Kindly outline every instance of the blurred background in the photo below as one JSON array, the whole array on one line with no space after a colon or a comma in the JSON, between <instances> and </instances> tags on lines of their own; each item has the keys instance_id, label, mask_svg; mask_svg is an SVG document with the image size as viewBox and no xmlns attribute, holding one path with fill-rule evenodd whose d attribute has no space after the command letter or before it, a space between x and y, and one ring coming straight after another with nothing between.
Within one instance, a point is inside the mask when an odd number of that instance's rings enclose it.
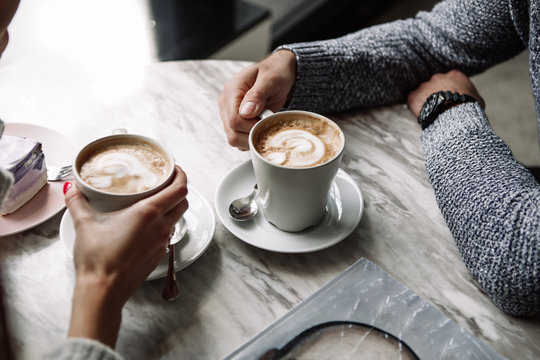
<instances>
[{"instance_id":1,"label":"blurred background","mask_svg":"<svg viewBox=\"0 0 540 360\"><path fill-rule=\"evenodd\" d=\"M252 61L259 60L280 44L336 37L371 25L415 15L419 10L430 10L437 1L430 0L138 0L21 0L21 4L9 29L10 43L2 59L1 68L14 69L27 78L26 84L46 89L78 80L82 85L80 91L87 91L105 102L136 87L144 75L144 67L154 62L199 59L226 59ZM527 52L495 67L472 79L486 100L488 117L496 132L509 144L518 160L528 166L540 166L540 149L538 144L537 117L532 98L528 69Z\"/></svg>"}]
</instances>

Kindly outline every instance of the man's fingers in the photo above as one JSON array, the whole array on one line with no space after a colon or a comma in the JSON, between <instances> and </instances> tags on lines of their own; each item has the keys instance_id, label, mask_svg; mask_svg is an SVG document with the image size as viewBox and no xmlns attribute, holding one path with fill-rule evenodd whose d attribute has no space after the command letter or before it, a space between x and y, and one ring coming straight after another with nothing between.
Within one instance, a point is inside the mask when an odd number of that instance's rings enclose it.
<instances>
[{"instance_id":1,"label":"man's fingers","mask_svg":"<svg viewBox=\"0 0 540 360\"><path fill-rule=\"evenodd\" d=\"M221 115L229 144L242 150L248 150L248 134L257 121L259 121L258 117L266 108L277 112L285 103L295 80L296 68L296 55L288 50L275 52L257 64L247 67L235 75L226 83L223 91L218 101Z\"/></svg>"},{"instance_id":2,"label":"man's fingers","mask_svg":"<svg viewBox=\"0 0 540 360\"><path fill-rule=\"evenodd\" d=\"M249 148L248 141L248 135L253 126L260 120L258 116L263 112L267 105L270 97L270 88L271 82L263 80L258 76L254 85L246 92L242 100L236 113L230 116L227 122L226 127L227 140L229 144L242 150L246 150Z\"/></svg>"},{"instance_id":3,"label":"man's fingers","mask_svg":"<svg viewBox=\"0 0 540 360\"><path fill-rule=\"evenodd\" d=\"M242 117L238 115L235 116L235 117L231 119L228 125L229 129L235 132L236 132L248 135L251 129L260 119L257 117L252 118L248 119Z\"/></svg>"},{"instance_id":4,"label":"man's fingers","mask_svg":"<svg viewBox=\"0 0 540 360\"><path fill-rule=\"evenodd\" d=\"M229 124L224 124L225 131L229 145L239 148L241 150L246 150L249 148L248 141L248 136L251 129L259 120L258 118L250 119L244 119L238 116L231 120Z\"/></svg>"},{"instance_id":5,"label":"man's fingers","mask_svg":"<svg viewBox=\"0 0 540 360\"><path fill-rule=\"evenodd\" d=\"M269 76L258 75L253 85L245 94L240 105L238 112L240 116L246 119L252 119L261 114L266 107L269 99L274 91L276 85Z\"/></svg>"},{"instance_id":6,"label":"man's fingers","mask_svg":"<svg viewBox=\"0 0 540 360\"><path fill-rule=\"evenodd\" d=\"M227 140L230 146L238 148L240 150L244 151L249 150L248 135L248 133L238 132L236 132L230 129L226 129L225 132L226 132Z\"/></svg>"}]
</instances>

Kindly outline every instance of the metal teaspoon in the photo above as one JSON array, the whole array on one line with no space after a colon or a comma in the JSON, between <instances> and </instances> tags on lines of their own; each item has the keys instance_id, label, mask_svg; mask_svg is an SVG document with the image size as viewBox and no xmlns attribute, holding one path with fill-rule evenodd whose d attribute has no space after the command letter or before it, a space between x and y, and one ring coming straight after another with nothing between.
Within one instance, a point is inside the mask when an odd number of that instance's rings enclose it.
<instances>
[{"instance_id":1,"label":"metal teaspoon","mask_svg":"<svg viewBox=\"0 0 540 360\"><path fill-rule=\"evenodd\" d=\"M182 217L175 225L174 229L171 233L168 249L169 256L168 261L168 267L167 276L162 294L162 298L169 301L173 300L179 295L178 285L176 277L175 262L175 251L174 247L179 241L183 239L188 229L186 221Z\"/></svg>"},{"instance_id":2,"label":"metal teaspoon","mask_svg":"<svg viewBox=\"0 0 540 360\"><path fill-rule=\"evenodd\" d=\"M229 213L231 217L235 220L240 221L246 221L252 219L256 215L258 211L258 207L255 198L258 188L257 184L255 184L251 193L247 197L243 197L232 201L229 207Z\"/></svg>"}]
</instances>

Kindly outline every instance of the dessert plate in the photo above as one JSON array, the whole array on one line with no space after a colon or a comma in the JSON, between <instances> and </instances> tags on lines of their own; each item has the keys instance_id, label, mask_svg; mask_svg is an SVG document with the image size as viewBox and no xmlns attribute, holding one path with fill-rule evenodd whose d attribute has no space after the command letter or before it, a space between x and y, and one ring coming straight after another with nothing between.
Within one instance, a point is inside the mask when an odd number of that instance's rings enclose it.
<instances>
[{"instance_id":1,"label":"dessert plate","mask_svg":"<svg viewBox=\"0 0 540 360\"><path fill-rule=\"evenodd\" d=\"M216 212L220 220L229 231L241 240L254 246L267 250L285 253L302 253L315 251L327 248L343 240L357 228L363 212L363 199L361 191L353 179L343 170L339 170L333 185L327 206L326 213L321 222L317 225L302 231L293 233L280 230L266 220L260 211L251 221L237 222L230 217L228 211L229 204L235 199L249 194L255 183L253 168L250 160L230 170L221 181L217 189L215 199Z\"/></svg>"},{"instance_id":2,"label":"dessert plate","mask_svg":"<svg viewBox=\"0 0 540 360\"><path fill-rule=\"evenodd\" d=\"M188 192L187 199L189 203L189 207L184 216L188 229L184 237L175 247L175 270L178 271L186 267L192 263L203 254L210 244L214 235L215 227L215 218L211 206L201 193L191 186L188 185ZM75 232L71 215L67 209L62 218L60 225L60 238L64 246L70 257L73 257L73 249L75 238ZM149 276L146 280L152 280L166 276L168 268L168 255L164 255L157 267Z\"/></svg>"},{"instance_id":3,"label":"dessert plate","mask_svg":"<svg viewBox=\"0 0 540 360\"><path fill-rule=\"evenodd\" d=\"M8 215L0 216L0 237L11 235L18 233L36 226L51 218L64 208L63 181L57 182L49 182L28 202L13 213ZM17 136L21 136L41 142L46 164L55 165L62 165L71 164L76 154L77 148L73 142L61 134L51 129L31 124L17 123L6 123L3 135Z\"/></svg>"}]
</instances>

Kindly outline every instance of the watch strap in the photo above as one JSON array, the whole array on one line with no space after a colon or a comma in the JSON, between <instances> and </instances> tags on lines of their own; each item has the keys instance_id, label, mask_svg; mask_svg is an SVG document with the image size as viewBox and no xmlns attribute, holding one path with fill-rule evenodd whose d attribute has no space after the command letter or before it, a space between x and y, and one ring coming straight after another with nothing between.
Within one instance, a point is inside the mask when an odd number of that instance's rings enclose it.
<instances>
[{"instance_id":1,"label":"watch strap","mask_svg":"<svg viewBox=\"0 0 540 360\"><path fill-rule=\"evenodd\" d=\"M443 112L453 106L464 103L477 101L475 98L466 94L461 94L456 92L446 91L440 91L430 95L423 105L419 115L418 120L423 130L433 123L438 116Z\"/></svg>"}]
</instances>

